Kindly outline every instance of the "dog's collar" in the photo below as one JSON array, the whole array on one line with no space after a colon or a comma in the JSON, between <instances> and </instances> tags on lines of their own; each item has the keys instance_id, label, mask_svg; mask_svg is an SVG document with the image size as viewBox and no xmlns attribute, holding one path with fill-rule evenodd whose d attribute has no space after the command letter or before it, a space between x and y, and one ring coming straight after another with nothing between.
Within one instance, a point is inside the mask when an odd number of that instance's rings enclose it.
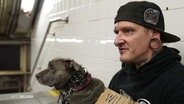
<instances>
[{"instance_id":1,"label":"dog's collar","mask_svg":"<svg viewBox=\"0 0 184 104\"><path fill-rule=\"evenodd\" d=\"M87 86L92 80L91 74L90 74L85 70L83 69L79 71L75 71L72 75L70 79L66 84L64 88L66 92L71 90L76 92L81 90Z\"/></svg>"},{"instance_id":2,"label":"dog's collar","mask_svg":"<svg viewBox=\"0 0 184 104\"><path fill-rule=\"evenodd\" d=\"M79 91L83 89L89 84L90 84L90 83L92 80L91 74L87 74L89 75L87 76L86 80L84 80L80 83L82 84L80 84L74 88L74 91Z\"/></svg>"},{"instance_id":3,"label":"dog's collar","mask_svg":"<svg viewBox=\"0 0 184 104\"><path fill-rule=\"evenodd\" d=\"M72 75L70 79L66 84L64 87L64 90L59 91L61 92L59 99L58 98L58 103L60 98L61 99L61 103L64 104L68 104L68 98L71 94L72 95L73 92L75 92L79 91L83 89L88 85L89 85L92 80L91 74L90 74L84 69L83 69L79 71L75 71Z\"/></svg>"}]
</instances>

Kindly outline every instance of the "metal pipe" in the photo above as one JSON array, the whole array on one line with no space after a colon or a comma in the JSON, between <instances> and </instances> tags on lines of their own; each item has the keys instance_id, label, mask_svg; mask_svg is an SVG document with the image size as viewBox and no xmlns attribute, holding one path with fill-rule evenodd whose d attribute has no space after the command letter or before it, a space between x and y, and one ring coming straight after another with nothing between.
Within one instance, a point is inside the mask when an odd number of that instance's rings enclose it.
<instances>
[{"instance_id":1,"label":"metal pipe","mask_svg":"<svg viewBox=\"0 0 184 104\"><path fill-rule=\"evenodd\" d=\"M45 34L44 38L42 42L38 53L36 59L34 63L33 70L32 68L30 80L31 80L32 76L33 75L37 65L39 59L43 48L48 34L49 34L49 30L51 26L52 23L57 22L63 21L67 23L68 23L69 19L67 15L65 18L66 19L60 19L62 18L53 20L50 21L48 26L47 29L46 33ZM29 80L29 82L30 82L30 81Z\"/></svg>"}]
</instances>

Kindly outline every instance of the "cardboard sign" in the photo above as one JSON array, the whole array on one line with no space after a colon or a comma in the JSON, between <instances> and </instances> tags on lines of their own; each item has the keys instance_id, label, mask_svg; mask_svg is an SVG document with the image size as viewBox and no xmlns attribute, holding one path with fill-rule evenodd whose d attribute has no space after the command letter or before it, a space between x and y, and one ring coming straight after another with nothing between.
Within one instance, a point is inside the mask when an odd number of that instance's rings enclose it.
<instances>
[{"instance_id":1,"label":"cardboard sign","mask_svg":"<svg viewBox=\"0 0 184 104\"><path fill-rule=\"evenodd\" d=\"M95 104L140 104L126 97L119 94L114 91L107 88L105 90L100 96Z\"/></svg>"}]
</instances>

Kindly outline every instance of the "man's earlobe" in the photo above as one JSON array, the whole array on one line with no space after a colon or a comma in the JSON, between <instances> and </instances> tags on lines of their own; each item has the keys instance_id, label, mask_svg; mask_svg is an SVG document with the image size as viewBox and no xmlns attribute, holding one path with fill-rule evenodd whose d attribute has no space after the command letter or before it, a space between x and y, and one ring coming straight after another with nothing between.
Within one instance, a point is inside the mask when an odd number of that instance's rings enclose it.
<instances>
[{"instance_id":1,"label":"man's earlobe","mask_svg":"<svg viewBox=\"0 0 184 104\"><path fill-rule=\"evenodd\" d=\"M150 48L154 49L158 49L161 45L161 41L159 39L155 38L154 38L152 39L151 39L149 44L150 46Z\"/></svg>"}]
</instances>

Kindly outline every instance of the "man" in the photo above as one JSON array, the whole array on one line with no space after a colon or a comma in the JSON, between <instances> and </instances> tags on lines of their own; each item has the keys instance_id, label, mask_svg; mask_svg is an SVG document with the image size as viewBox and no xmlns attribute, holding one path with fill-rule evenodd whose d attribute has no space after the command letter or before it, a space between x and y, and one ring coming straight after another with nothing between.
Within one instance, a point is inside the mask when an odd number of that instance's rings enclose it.
<instances>
[{"instance_id":1,"label":"man","mask_svg":"<svg viewBox=\"0 0 184 104\"><path fill-rule=\"evenodd\" d=\"M178 50L173 48L168 47L163 45L163 43L167 43L176 42L180 40L180 38L176 36L169 33L164 32L164 18L160 7L153 3L145 1L137 1L133 2L130 2L120 7L115 18L115 27L114 32L116 33L116 37L114 41L115 46L119 49L120 57L122 64L122 69L117 73L115 75L112 79L109 85L109 88L134 100L139 102L141 104L184 104L184 67L181 63L181 57Z\"/></svg>"}]
</instances>

